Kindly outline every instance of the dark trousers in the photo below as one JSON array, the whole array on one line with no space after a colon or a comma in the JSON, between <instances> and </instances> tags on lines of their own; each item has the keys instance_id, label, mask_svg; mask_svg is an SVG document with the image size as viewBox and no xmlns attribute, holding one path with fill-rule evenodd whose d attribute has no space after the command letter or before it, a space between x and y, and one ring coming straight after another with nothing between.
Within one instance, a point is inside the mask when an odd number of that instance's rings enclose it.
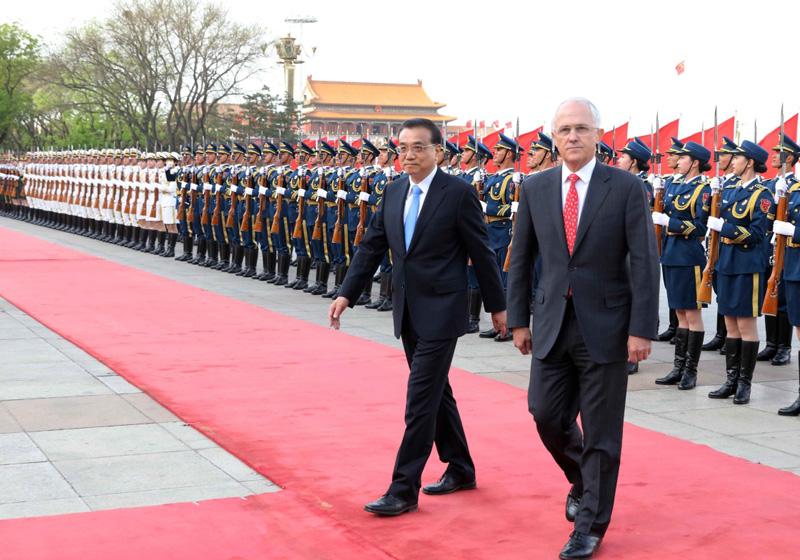
<instances>
[{"instance_id":1,"label":"dark trousers","mask_svg":"<svg viewBox=\"0 0 800 560\"><path fill-rule=\"evenodd\" d=\"M416 333L406 308L403 322L402 341L410 369L408 384L405 418L406 428L398 453L388 493L401 499L416 503L421 486L421 475L435 443L440 460L448 464L447 471L457 477L469 480L475 477L475 468L468 449L466 438L448 377L450 367L458 338L439 340L422 340Z\"/></svg>"},{"instance_id":2,"label":"dark trousers","mask_svg":"<svg viewBox=\"0 0 800 560\"><path fill-rule=\"evenodd\" d=\"M620 461L627 382L626 362L598 364L592 360L579 330L573 304L571 299L567 305L564 320L555 345L544 360L533 358L528 396L529 410L533 414L541 440L565 474L569 482L584 489L579 509L575 521L575 531L602 537L609 524L614 501ZM583 432L576 420L580 412Z\"/></svg>"}]
</instances>

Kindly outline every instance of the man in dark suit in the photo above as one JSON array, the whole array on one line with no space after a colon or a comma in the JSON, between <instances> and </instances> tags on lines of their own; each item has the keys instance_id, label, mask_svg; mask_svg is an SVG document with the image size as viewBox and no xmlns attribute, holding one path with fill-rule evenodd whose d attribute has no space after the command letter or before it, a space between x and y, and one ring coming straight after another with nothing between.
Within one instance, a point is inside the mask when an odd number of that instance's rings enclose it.
<instances>
[{"instance_id":1,"label":"man in dark suit","mask_svg":"<svg viewBox=\"0 0 800 560\"><path fill-rule=\"evenodd\" d=\"M598 549L610 520L619 469L627 379L626 361L637 362L648 358L651 339L657 335L659 267L654 228L641 178L598 162L595 156L602 132L598 110L586 99L574 98L561 103L553 120L553 134L564 164L529 177L521 186L508 283L509 311L508 326L513 328L514 344L524 354L533 353L528 401L541 439L572 485L567 500L566 518L576 524L559 558L591 558ZM533 336L531 332L531 299L534 264L541 255L541 273L532 308ZM575 420L580 412L583 432Z\"/></svg>"},{"instance_id":2,"label":"man in dark suit","mask_svg":"<svg viewBox=\"0 0 800 560\"><path fill-rule=\"evenodd\" d=\"M381 515L396 515L416 510L423 469L435 442L440 459L449 465L438 482L424 487L423 493L437 495L475 488L475 470L448 377L449 370L458 338L468 330L467 261L471 259L479 280L486 310L492 313L492 320L497 331L506 332L505 295L494 251L490 248L486 224L476 190L467 182L438 170L436 163L442 140L438 127L429 119L409 119L402 124L398 148L401 164L408 175L389 184L355 256L337 298L330 307L329 316L332 327L338 329L341 312L352 306L389 249L393 255L392 290L395 335L402 340L410 370L405 414L406 428L397 456L391 483L386 494L365 506L366 511Z\"/></svg>"}]
</instances>

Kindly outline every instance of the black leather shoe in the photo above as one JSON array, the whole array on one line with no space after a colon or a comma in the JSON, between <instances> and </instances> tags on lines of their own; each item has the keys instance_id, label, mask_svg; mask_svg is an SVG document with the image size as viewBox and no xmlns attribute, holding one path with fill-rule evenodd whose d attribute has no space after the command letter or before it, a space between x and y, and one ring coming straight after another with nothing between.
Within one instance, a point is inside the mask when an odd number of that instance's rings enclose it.
<instances>
[{"instance_id":1,"label":"black leather shoe","mask_svg":"<svg viewBox=\"0 0 800 560\"><path fill-rule=\"evenodd\" d=\"M707 343L703 344L701 348L703 352L704 351L713 351L722 349L724 346L725 337L721 336L720 334L716 334L714 338Z\"/></svg>"},{"instance_id":2,"label":"black leather shoe","mask_svg":"<svg viewBox=\"0 0 800 560\"><path fill-rule=\"evenodd\" d=\"M674 337L675 333L676 327L670 326L668 329L658 334L657 339L659 341L669 341Z\"/></svg>"},{"instance_id":3,"label":"black leather shoe","mask_svg":"<svg viewBox=\"0 0 800 560\"><path fill-rule=\"evenodd\" d=\"M771 365L778 366L788 365L791 360L791 347L787 348L780 345L771 361Z\"/></svg>"},{"instance_id":4,"label":"black leather shoe","mask_svg":"<svg viewBox=\"0 0 800 560\"><path fill-rule=\"evenodd\" d=\"M575 517L577 514L582 496L583 490L573 485L570 490L567 497L566 502L565 514L567 521L574 522Z\"/></svg>"},{"instance_id":5,"label":"black leather shoe","mask_svg":"<svg viewBox=\"0 0 800 560\"><path fill-rule=\"evenodd\" d=\"M498 332L494 339L497 342L505 342L513 340L513 334L511 329L508 329L505 336Z\"/></svg>"},{"instance_id":6,"label":"black leather shoe","mask_svg":"<svg viewBox=\"0 0 800 560\"><path fill-rule=\"evenodd\" d=\"M592 558L601 547L602 537L597 537L574 531L570 536L569 540L559 555L559 558L563 560L580 559L585 559Z\"/></svg>"},{"instance_id":7,"label":"black leather shoe","mask_svg":"<svg viewBox=\"0 0 800 560\"><path fill-rule=\"evenodd\" d=\"M402 500L389 494L386 494L379 499L369 503L364 507L365 511L379 515L386 516L396 516L408 512L412 512L418 510L418 504Z\"/></svg>"},{"instance_id":8,"label":"black leather shoe","mask_svg":"<svg viewBox=\"0 0 800 560\"><path fill-rule=\"evenodd\" d=\"M639 368L638 362L627 362L627 367L628 375L630 375L634 374L638 372Z\"/></svg>"},{"instance_id":9,"label":"black leather shoe","mask_svg":"<svg viewBox=\"0 0 800 560\"><path fill-rule=\"evenodd\" d=\"M424 486L422 492L429 495L442 495L449 494L461 490L469 490L477 488L475 479L469 480L461 480L448 473L444 473L438 482Z\"/></svg>"},{"instance_id":10,"label":"black leather shoe","mask_svg":"<svg viewBox=\"0 0 800 560\"><path fill-rule=\"evenodd\" d=\"M498 334L498 333L494 328L490 328L489 330L479 332L479 337L481 338L495 338Z\"/></svg>"}]
</instances>

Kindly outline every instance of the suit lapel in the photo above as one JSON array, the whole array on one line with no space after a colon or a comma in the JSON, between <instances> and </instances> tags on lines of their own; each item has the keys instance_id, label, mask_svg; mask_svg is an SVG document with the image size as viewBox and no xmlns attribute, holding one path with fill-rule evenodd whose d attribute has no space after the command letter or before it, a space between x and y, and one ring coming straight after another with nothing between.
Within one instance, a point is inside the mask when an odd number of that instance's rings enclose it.
<instances>
[{"instance_id":1,"label":"suit lapel","mask_svg":"<svg viewBox=\"0 0 800 560\"><path fill-rule=\"evenodd\" d=\"M427 193L418 217L413 235L407 253L411 252L415 246L423 232L426 225L444 198L446 193L446 176L441 170L437 169ZM409 185L406 185L405 194L407 196ZM402 211L401 213L401 222L402 220ZM404 195L403 201L406 200Z\"/></svg>"},{"instance_id":2,"label":"suit lapel","mask_svg":"<svg viewBox=\"0 0 800 560\"><path fill-rule=\"evenodd\" d=\"M575 243L573 249L573 255L577 250L579 245L605 198L608 192L610 187L608 183L610 177L604 165L598 162L592 175L579 221Z\"/></svg>"}]
</instances>

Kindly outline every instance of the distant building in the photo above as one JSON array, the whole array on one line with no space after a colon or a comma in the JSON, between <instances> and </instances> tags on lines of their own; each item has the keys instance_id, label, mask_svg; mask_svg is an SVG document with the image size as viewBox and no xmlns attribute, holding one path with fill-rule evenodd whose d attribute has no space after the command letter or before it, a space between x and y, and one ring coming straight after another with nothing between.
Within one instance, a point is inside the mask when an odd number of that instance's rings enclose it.
<instances>
[{"instance_id":1,"label":"distant building","mask_svg":"<svg viewBox=\"0 0 800 560\"><path fill-rule=\"evenodd\" d=\"M302 111L304 133L313 135L319 133L325 135L336 134L338 128L341 135L396 135L400 125L406 118L425 117L439 124L454 121L456 118L437 113L445 104L434 102L423 89L421 80L414 84L368 83L313 80L309 75L303 93Z\"/></svg>"}]
</instances>

